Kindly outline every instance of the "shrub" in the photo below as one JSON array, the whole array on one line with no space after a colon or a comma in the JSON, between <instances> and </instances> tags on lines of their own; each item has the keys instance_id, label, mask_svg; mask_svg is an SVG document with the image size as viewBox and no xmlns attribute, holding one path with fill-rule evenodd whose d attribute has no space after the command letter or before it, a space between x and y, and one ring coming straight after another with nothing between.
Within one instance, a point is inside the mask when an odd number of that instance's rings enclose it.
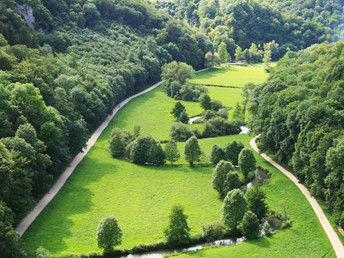
<instances>
[{"instance_id":1,"label":"shrub","mask_svg":"<svg viewBox=\"0 0 344 258\"><path fill-rule=\"evenodd\" d=\"M228 113L226 109L221 109L217 112L217 116L218 116L222 118L227 120L228 118Z\"/></svg>"},{"instance_id":2,"label":"shrub","mask_svg":"<svg viewBox=\"0 0 344 258\"><path fill-rule=\"evenodd\" d=\"M192 133L188 127L188 126L181 123L180 123L173 125L171 128L171 138L176 141L178 142L182 142L188 140L192 135Z\"/></svg>"},{"instance_id":3,"label":"shrub","mask_svg":"<svg viewBox=\"0 0 344 258\"><path fill-rule=\"evenodd\" d=\"M36 256L34 257L39 258L51 258L53 257L48 250L47 250L41 246L36 250Z\"/></svg>"},{"instance_id":4,"label":"shrub","mask_svg":"<svg viewBox=\"0 0 344 258\"><path fill-rule=\"evenodd\" d=\"M223 104L218 100L214 100L211 102L211 106L212 110L217 111L218 111L223 108Z\"/></svg>"},{"instance_id":5,"label":"shrub","mask_svg":"<svg viewBox=\"0 0 344 258\"><path fill-rule=\"evenodd\" d=\"M205 127L202 133L202 137L206 138L207 137L213 137L222 136L240 133L241 129L239 128L241 127L236 124L232 123L220 117L215 117L206 122Z\"/></svg>"},{"instance_id":6,"label":"shrub","mask_svg":"<svg viewBox=\"0 0 344 258\"><path fill-rule=\"evenodd\" d=\"M199 128L196 127L192 129L192 133L196 138L200 138L201 137L201 133L199 129Z\"/></svg>"},{"instance_id":7,"label":"shrub","mask_svg":"<svg viewBox=\"0 0 344 258\"><path fill-rule=\"evenodd\" d=\"M220 222L216 221L216 222L211 223L203 226L203 233L202 235L204 239L208 242L212 242L223 238L225 234L225 229L224 225Z\"/></svg>"},{"instance_id":8,"label":"shrub","mask_svg":"<svg viewBox=\"0 0 344 258\"><path fill-rule=\"evenodd\" d=\"M203 112L203 117L207 120L209 120L215 117L216 117L216 112L212 110L207 110Z\"/></svg>"},{"instance_id":9,"label":"shrub","mask_svg":"<svg viewBox=\"0 0 344 258\"><path fill-rule=\"evenodd\" d=\"M251 211L247 211L244 216L242 222L242 233L245 238L250 239L254 239L258 238L260 230L260 226L259 221L256 215Z\"/></svg>"},{"instance_id":10,"label":"shrub","mask_svg":"<svg viewBox=\"0 0 344 258\"><path fill-rule=\"evenodd\" d=\"M263 231L265 236L271 236L272 232L271 231L271 227L269 223L267 222L269 221L265 221L263 225Z\"/></svg>"},{"instance_id":11,"label":"shrub","mask_svg":"<svg viewBox=\"0 0 344 258\"><path fill-rule=\"evenodd\" d=\"M215 144L214 146L213 144L212 150L210 155L210 159L214 166L215 165L221 160L224 160L225 157L223 149L219 147L219 146Z\"/></svg>"},{"instance_id":12,"label":"shrub","mask_svg":"<svg viewBox=\"0 0 344 258\"><path fill-rule=\"evenodd\" d=\"M122 231L118 224L118 223L117 219L112 216L107 216L102 219L102 220L98 226L96 239L98 244L98 247L104 249L104 253L109 253L113 250L114 246L121 244L122 238Z\"/></svg>"},{"instance_id":13,"label":"shrub","mask_svg":"<svg viewBox=\"0 0 344 258\"><path fill-rule=\"evenodd\" d=\"M169 216L169 223L164 232L168 244L172 246L179 246L185 244L187 244L190 240L190 229L187 222L187 217L184 213L184 212L183 208L179 205L175 205L177 206L174 206Z\"/></svg>"}]
</instances>

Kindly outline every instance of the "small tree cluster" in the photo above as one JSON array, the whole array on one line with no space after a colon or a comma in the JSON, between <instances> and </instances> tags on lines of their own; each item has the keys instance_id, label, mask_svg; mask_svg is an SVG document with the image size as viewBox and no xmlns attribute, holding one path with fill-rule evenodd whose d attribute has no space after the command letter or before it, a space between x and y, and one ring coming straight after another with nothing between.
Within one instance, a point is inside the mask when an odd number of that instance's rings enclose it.
<instances>
[{"instance_id":1,"label":"small tree cluster","mask_svg":"<svg viewBox=\"0 0 344 258\"><path fill-rule=\"evenodd\" d=\"M189 139L193 134L190 130L188 126L181 123L180 123L173 125L171 128L170 135L172 139L178 142L183 142Z\"/></svg>"},{"instance_id":2,"label":"small tree cluster","mask_svg":"<svg viewBox=\"0 0 344 258\"><path fill-rule=\"evenodd\" d=\"M175 118L179 121L183 123L188 123L189 119L188 115L187 115L185 106L182 103L178 102L177 102L174 107L172 111L171 112Z\"/></svg>"},{"instance_id":3,"label":"small tree cluster","mask_svg":"<svg viewBox=\"0 0 344 258\"><path fill-rule=\"evenodd\" d=\"M201 106L205 111L209 110L218 111L223 108L223 104L218 100L211 100L210 96L207 94L205 93L200 96L199 101Z\"/></svg>"},{"instance_id":4,"label":"small tree cluster","mask_svg":"<svg viewBox=\"0 0 344 258\"><path fill-rule=\"evenodd\" d=\"M219 162L214 170L212 177L212 185L215 190L217 190L221 198L224 198L227 194L228 192L232 190L240 187L241 185L240 179L238 173L234 171L234 169L231 163L223 160Z\"/></svg>"},{"instance_id":5,"label":"small tree cluster","mask_svg":"<svg viewBox=\"0 0 344 258\"><path fill-rule=\"evenodd\" d=\"M268 208L265 202L265 194L259 189L252 189L245 195L238 189L231 190L227 195L224 201L222 208L222 220L227 229L234 233L241 229L242 234L249 239L253 239L259 236L260 229L260 225L259 221L266 215ZM256 211L259 215L255 214ZM270 229L265 229L270 231Z\"/></svg>"},{"instance_id":6,"label":"small tree cluster","mask_svg":"<svg viewBox=\"0 0 344 258\"><path fill-rule=\"evenodd\" d=\"M136 135L139 135L140 127L135 127L134 132L134 134L131 133L127 131L122 130L119 128L114 128L112 132L111 133L109 144L109 148L113 157L118 158L123 158L125 155L126 151L126 147L135 139Z\"/></svg>"},{"instance_id":7,"label":"small tree cluster","mask_svg":"<svg viewBox=\"0 0 344 258\"><path fill-rule=\"evenodd\" d=\"M138 164L150 164L157 165L161 166L165 164L165 161L166 157L164 152L160 144L155 141L151 136L139 136L134 142L130 151L130 159L133 163Z\"/></svg>"},{"instance_id":8,"label":"small tree cluster","mask_svg":"<svg viewBox=\"0 0 344 258\"><path fill-rule=\"evenodd\" d=\"M220 160L222 160L231 161L233 165L238 165L238 158L240 153L243 148L244 150L244 145L240 142L233 141L233 142L228 144L223 148L222 148L217 145L213 145L212 150L210 155L210 159L215 166Z\"/></svg>"}]
</instances>

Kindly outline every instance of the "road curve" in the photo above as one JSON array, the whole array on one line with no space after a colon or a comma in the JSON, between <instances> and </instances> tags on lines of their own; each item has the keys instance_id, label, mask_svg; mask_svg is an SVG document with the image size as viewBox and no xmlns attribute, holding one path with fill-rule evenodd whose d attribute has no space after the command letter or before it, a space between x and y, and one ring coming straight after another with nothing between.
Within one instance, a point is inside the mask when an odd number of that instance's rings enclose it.
<instances>
[{"instance_id":1,"label":"road curve","mask_svg":"<svg viewBox=\"0 0 344 258\"><path fill-rule=\"evenodd\" d=\"M22 236L28 228L38 216L57 194L66 182L77 166L83 158L84 158L95 143L100 135L120 109L133 99L142 95L152 90L161 85L162 81L161 81L138 93L124 100L117 105L114 109L111 115L108 116L104 122L100 125L87 142L85 147L82 152L77 155L70 164L60 176L53 186L45 196L38 202L34 208L19 224L16 228L16 231ZM197 73L208 70L210 68L206 68L195 72Z\"/></svg>"},{"instance_id":2,"label":"road curve","mask_svg":"<svg viewBox=\"0 0 344 258\"><path fill-rule=\"evenodd\" d=\"M260 153L258 148L256 144L256 140L261 136L259 135L250 140L250 144L253 149L262 157L289 178L300 190L307 199L312 207L320 222L332 245L337 257L344 257L344 248L338 236L332 227L319 204L318 203L315 198L313 198L308 190L304 185L299 183L297 178L290 172L281 166L270 157L264 153Z\"/></svg>"},{"instance_id":3,"label":"road curve","mask_svg":"<svg viewBox=\"0 0 344 258\"><path fill-rule=\"evenodd\" d=\"M117 105L114 109L111 115L108 116L104 122L100 125L87 142L85 147L82 152L77 155L70 164L60 176L53 186L45 196L38 202L34 208L20 223L16 228L16 231L22 236L28 228L43 210L51 201L56 195L66 182L77 166L83 158L84 158L95 143L100 135L108 125L112 119L120 109L133 99L146 93L154 89L159 86L163 82L159 82L144 90L124 100Z\"/></svg>"}]
</instances>

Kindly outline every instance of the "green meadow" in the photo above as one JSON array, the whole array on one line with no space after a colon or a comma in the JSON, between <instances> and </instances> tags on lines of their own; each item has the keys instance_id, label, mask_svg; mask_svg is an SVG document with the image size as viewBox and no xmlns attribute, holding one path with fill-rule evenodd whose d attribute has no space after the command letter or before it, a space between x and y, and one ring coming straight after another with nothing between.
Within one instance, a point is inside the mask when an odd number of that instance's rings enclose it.
<instances>
[{"instance_id":1,"label":"green meadow","mask_svg":"<svg viewBox=\"0 0 344 258\"><path fill-rule=\"evenodd\" d=\"M253 83L257 84L262 83L268 78L268 74L266 73L263 64L258 64L256 65L231 65L221 68L211 68L210 70L200 73L196 74L195 78L192 79L191 82L196 84L213 85L223 86L236 87L242 88L245 84L249 83Z\"/></svg>"},{"instance_id":2,"label":"green meadow","mask_svg":"<svg viewBox=\"0 0 344 258\"><path fill-rule=\"evenodd\" d=\"M180 167L156 167L135 165L127 161L112 158L108 149L108 142L112 129L116 127L132 130L137 125L141 126L143 135L148 134L159 140L169 140L170 126L175 122L170 112L176 101L166 96L160 87L132 101L121 109L58 194L23 236L23 245L30 252L34 252L41 244L55 256L63 256L71 253L76 254L102 252L97 246L95 235L98 224L105 215L115 215L123 231L123 240L120 248L130 248L138 244L153 243L164 240L163 230L167 223L169 212L173 205L180 204L184 207L192 235L201 234L203 225L220 219L222 203L217 193L211 186L212 167L192 168L188 167L183 155L177 163ZM270 209L281 212L280 201L285 201L288 213L293 223L292 228L276 232L272 237L246 242L237 246L208 248L197 253L181 254L179 256L210 257L296 257L311 257L334 256L332 248L311 207L296 186L282 174L256 155L259 164L271 171L272 177L263 185ZM201 147L206 156L209 156L212 147L215 143L222 147L234 140L240 140L249 148L249 141L254 135L236 135L199 140ZM199 103L183 102L190 116L202 113ZM184 143L179 143L178 147L183 153ZM224 97L227 102L229 106L231 102Z\"/></svg>"}]
</instances>

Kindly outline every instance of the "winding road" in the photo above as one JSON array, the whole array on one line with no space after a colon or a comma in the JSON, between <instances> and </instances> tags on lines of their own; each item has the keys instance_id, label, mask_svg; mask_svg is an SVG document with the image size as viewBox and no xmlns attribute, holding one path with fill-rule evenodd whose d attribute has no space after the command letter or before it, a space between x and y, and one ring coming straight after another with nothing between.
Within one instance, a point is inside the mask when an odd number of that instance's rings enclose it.
<instances>
[{"instance_id":1,"label":"winding road","mask_svg":"<svg viewBox=\"0 0 344 258\"><path fill-rule=\"evenodd\" d=\"M332 227L330 223L324 213L322 209L314 197L312 197L310 193L306 187L298 182L298 179L290 172L281 166L270 157L264 153L260 153L256 143L256 140L260 137L259 135L250 140L250 144L253 149L262 157L289 178L300 190L307 199L312 207L320 222L332 245L337 257L344 257L344 248L338 236Z\"/></svg>"},{"instance_id":2,"label":"winding road","mask_svg":"<svg viewBox=\"0 0 344 258\"><path fill-rule=\"evenodd\" d=\"M45 196L38 202L34 208L20 223L16 228L16 231L22 236L28 228L43 210L47 206L60 190L66 182L77 166L83 158L84 158L95 143L100 135L120 109L133 99L142 95L154 89L159 86L163 82L159 82L144 90L126 99L121 102L115 107L113 111L97 129L92 135L85 145L88 146L84 148L82 152L79 153L65 170L60 176L53 186Z\"/></svg>"},{"instance_id":3,"label":"winding road","mask_svg":"<svg viewBox=\"0 0 344 258\"><path fill-rule=\"evenodd\" d=\"M38 202L34 208L19 224L16 228L16 231L22 236L29 227L38 216L57 194L66 182L77 166L83 158L84 158L95 143L100 135L120 109L133 99L138 97L156 88L161 85L162 81L161 81L138 93L134 95L129 97L121 102L115 107L113 111L97 129L86 143L86 147L76 156L70 164L60 176L53 186L45 196ZM210 68L206 68L195 72L197 73L208 70Z\"/></svg>"}]
</instances>

